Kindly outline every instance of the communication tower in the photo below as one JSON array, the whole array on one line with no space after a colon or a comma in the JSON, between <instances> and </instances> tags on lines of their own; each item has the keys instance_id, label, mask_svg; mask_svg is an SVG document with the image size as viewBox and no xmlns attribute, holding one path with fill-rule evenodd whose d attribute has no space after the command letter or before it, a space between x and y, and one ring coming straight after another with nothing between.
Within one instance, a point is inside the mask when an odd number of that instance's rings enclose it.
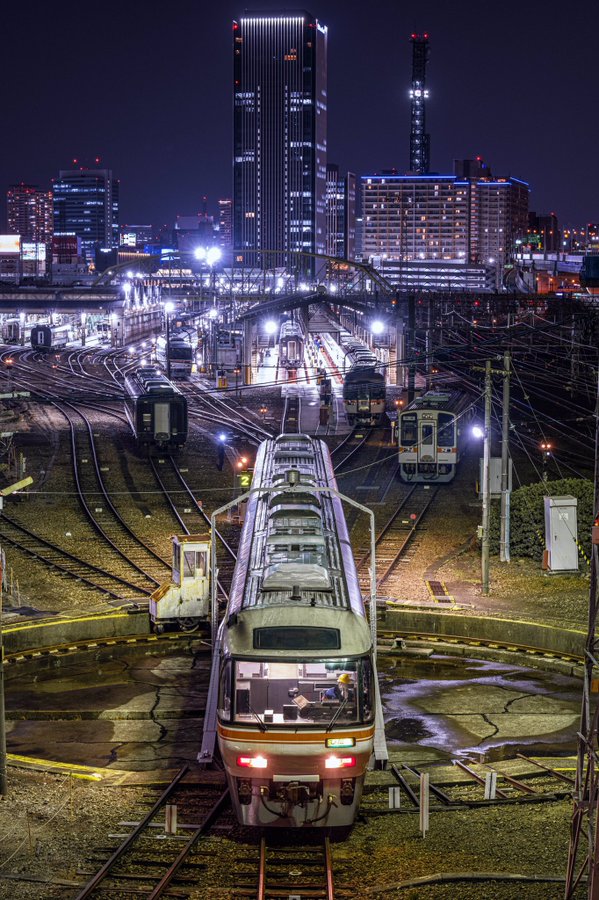
<instances>
[{"instance_id":1,"label":"communication tower","mask_svg":"<svg viewBox=\"0 0 599 900\"><path fill-rule=\"evenodd\" d=\"M425 132L425 104L428 97L428 91L426 87L426 69L429 53L428 41L430 36L426 33L421 35L414 33L411 35L412 51L412 84L410 92L411 106L410 163L410 171L420 176L429 173L430 157L430 135Z\"/></svg>"}]
</instances>

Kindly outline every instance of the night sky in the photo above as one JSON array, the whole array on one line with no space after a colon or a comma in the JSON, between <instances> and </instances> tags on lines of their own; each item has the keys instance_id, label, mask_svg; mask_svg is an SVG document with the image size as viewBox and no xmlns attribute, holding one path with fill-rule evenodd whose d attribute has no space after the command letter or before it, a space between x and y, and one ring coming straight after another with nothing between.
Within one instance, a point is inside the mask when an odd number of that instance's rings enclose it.
<instances>
[{"instance_id":1,"label":"night sky","mask_svg":"<svg viewBox=\"0 0 599 900\"><path fill-rule=\"evenodd\" d=\"M487 3L423 2L320 0L306 7L329 27L328 160L360 175L395 167L402 173L409 165L410 32L429 31L431 52L428 73L427 129L431 135L431 170L450 175L454 158L482 156L496 174L511 174L531 183L531 210L556 212L561 224L599 220L597 80L597 37L592 3L549 4L491 0ZM77 156L81 161L99 156L121 181L121 222L162 224L199 211L204 193L212 213L219 197L231 196L231 22L246 9L298 9L263 0L255 6L183 0L160 4L109 0L97 5L62 0L58 3L7 4L2 16L4 38L0 60L2 89L2 139L0 143L0 227L5 230L5 191L10 182L27 181L44 187Z\"/></svg>"}]
</instances>

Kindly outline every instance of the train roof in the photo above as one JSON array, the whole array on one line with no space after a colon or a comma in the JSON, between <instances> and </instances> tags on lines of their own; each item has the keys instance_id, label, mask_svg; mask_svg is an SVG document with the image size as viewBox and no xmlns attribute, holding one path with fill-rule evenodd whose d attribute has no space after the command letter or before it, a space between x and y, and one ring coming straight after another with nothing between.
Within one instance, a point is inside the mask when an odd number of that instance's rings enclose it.
<instances>
[{"instance_id":1,"label":"train roof","mask_svg":"<svg viewBox=\"0 0 599 900\"><path fill-rule=\"evenodd\" d=\"M303 337L303 331L299 323L293 320L286 320L282 322L280 332L280 338L295 336Z\"/></svg>"},{"instance_id":2,"label":"train roof","mask_svg":"<svg viewBox=\"0 0 599 900\"><path fill-rule=\"evenodd\" d=\"M458 413L471 406L474 402L472 395L466 392L459 390L448 390L446 391L436 390L434 391L428 391L413 400L400 414L401 416L410 411L427 410L436 410L453 412Z\"/></svg>"},{"instance_id":3,"label":"train roof","mask_svg":"<svg viewBox=\"0 0 599 900\"><path fill-rule=\"evenodd\" d=\"M137 398L144 395L150 396L163 395L178 395L185 400L184 396L177 386L172 383L165 375L153 369L141 368L128 375L125 380L125 386L129 395Z\"/></svg>"},{"instance_id":4,"label":"train roof","mask_svg":"<svg viewBox=\"0 0 599 900\"><path fill-rule=\"evenodd\" d=\"M337 489L328 449L324 443L304 435L281 435L276 439L264 441L258 452L252 488L261 492L249 497L230 599L229 614L270 609L279 621L281 610L300 609L314 611L322 610L349 611L364 616L364 608L340 499L323 488Z\"/></svg>"}]
</instances>

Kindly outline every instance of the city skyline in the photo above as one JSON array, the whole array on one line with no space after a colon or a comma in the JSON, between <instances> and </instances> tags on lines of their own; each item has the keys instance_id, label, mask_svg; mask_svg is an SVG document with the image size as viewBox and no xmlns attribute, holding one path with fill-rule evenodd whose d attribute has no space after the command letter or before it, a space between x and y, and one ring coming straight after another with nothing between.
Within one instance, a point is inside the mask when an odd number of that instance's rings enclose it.
<instances>
[{"instance_id":1,"label":"city skyline","mask_svg":"<svg viewBox=\"0 0 599 900\"><path fill-rule=\"evenodd\" d=\"M450 175L454 159L480 155L497 171L527 180L531 186L531 208L541 213L556 212L562 224L593 221L598 215L599 173L584 164L599 128L591 113L585 85L593 85L591 30L581 12L524 9L512 2L487 12L485 18L461 17L441 3L430 3L423 14L413 15L383 1L365 15L358 4L327 0L306 6L329 30L328 160L361 177L393 167L405 173L409 165L411 31L426 31L430 34L427 129L431 136L431 171ZM206 193L213 213L219 198L232 196L232 120L231 53L233 20L244 14L244 4L224 3L217 8L182 2L177 17L137 17L136 10L122 8L108 0L103 17L87 25L76 5L67 0L59 17L43 6L28 24L27 40L9 45L3 60L5 85L17 71L20 87L9 90L4 112L9 126L0 153L1 190L21 181L47 189L59 170L69 167L74 156L82 160L100 156L122 184L121 221L165 223L198 210ZM256 7L272 11L294 9L289 4L261 2ZM7 27L18 33L20 14L12 9L7 15ZM23 65L23 58L36 60L35 65Z\"/></svg>"}]
</instances>

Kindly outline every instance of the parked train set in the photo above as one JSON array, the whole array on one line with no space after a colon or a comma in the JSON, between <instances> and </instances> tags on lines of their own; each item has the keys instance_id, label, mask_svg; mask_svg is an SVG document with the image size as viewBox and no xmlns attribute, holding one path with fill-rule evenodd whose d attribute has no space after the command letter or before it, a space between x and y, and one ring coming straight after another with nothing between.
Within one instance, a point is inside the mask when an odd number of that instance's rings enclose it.
<instances>
[{"instance_id":1,"label":"parked train set","mask_svg":"<svg viewBox=\"0 0 599 900\"><path fill-rule=\"evenodd\" d=\"M292 320L285 320L281 326L279 337L279 364L286 369L297 369L303 367L304 363L304 335L301 326L296 322Z\"/></svg>"},{"instance_id":2,"label":"parked train set","mask_svg":"<svg viewBox=\"0 0 599 900\"><path fill-rule=\"evenodd\" d=\"M375 353L363 342L347 331L341 329L339 341L344 353L344 373L343 396L347 418L350 425L379 425L383 421L386 405L386 385L385 374Z\"/></svg>"},{"instance_id":3,"label":"parked train set","mask_svg":"<svg viewBox=\"0 0 599 900\"><path fill-rule=\"evenodd\" d=\"M426 392L409 404L398 416L398 434L400 477L407 482L449 483L455 477L459 460L467 438L467 426L475 412L475 405L471 395L462 391L453 389L445 392L439 390Z\"/></svg>"},{"instance_id":4,"label":"parked train set","mask_svg":"<svg viewBox=\"0 0 599 900\"><path fill-rule=\"evenodd\" d=\"M125 412L136 439L138 448L148 453L177 451L186 443L188 431L188 413L187 400L180 390L161 373L155 370L143 368L128 375L125 380Z\"/></svg>"}]
</instances>

